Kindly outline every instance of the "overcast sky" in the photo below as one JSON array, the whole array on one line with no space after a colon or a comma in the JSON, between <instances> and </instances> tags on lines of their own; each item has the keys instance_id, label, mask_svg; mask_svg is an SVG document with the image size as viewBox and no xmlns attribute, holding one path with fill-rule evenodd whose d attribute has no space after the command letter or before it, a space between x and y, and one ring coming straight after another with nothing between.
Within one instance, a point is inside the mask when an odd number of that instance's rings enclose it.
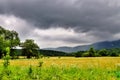
<instances>
[{"instance_id":1,"label":"overcast sky","mask_svg":"<svg viewBox=\"0 0 120 80\"><path fill-rule=\"evenodd\" d=\"M108 40L115 40L120 39L120 0L0 0L0 25L5 28L7 29L14 30L18 32L21 40L23 41L26 39L34 39L37 44L42 48L50 47L67 46L73 46L90 44L96 42Z\"/></svg>"}]
</instances>

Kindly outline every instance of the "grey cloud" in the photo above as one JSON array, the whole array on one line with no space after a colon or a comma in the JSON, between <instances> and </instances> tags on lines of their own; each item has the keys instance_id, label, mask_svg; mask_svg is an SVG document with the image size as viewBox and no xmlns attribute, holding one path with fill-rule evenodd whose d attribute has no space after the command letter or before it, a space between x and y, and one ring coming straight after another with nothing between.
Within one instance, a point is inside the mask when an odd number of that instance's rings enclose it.
<instances>
[{"instance_id":1,"label":"grey cloud","mask_svg":"<svg viewBox=\"0 0 120 80\"><path fill-rule=\"evenodd\" d=\"M65 38L61 37L41 36L40 35L36 37L42 37L44 41L45 40L47 39L51 41L61 41L71 43L86 43L99 41L104 40L111 40L115 37L113 36L116 35L119 33L120 29L120 0L0 0L0 14L4 14L11 15L11 14L28 22L31 24L27 26L33 25L29 28L35 27L41 29L47 29L52 27L56 28L57 27L61 27L66 29L72 28L75 32L76 30L76 35L79 34L76 38L76 36L66 36ZM81 36L81 32L84 33L88 34L87 35L83 37L79 37L80 34Z\"/></svg>"},{"instance_id":2,"label":"grey cloud","mask_svg":"<svg viewBox=\"0 0 120 80\"><path fill-rule=\"evenodd\" d=\"M1 14L4 13L9 14L13 14L18 17L20 17L27 20L32 22L33 23L37 26L41 28L49 28L55 26L55 27L58 26L66 28L70 27L76 30L77 31L83 31L85 32L93 30L99 30L108 31L112 33L117 33L120 29L119 27L120 25L116 23L115 22L119 20L120 16L120 7L119 5L120 1L118 0L80 0L3 0L5 1L0 1L0 10ZM114 26L114 31L113 29Z\"/></svg>"}]
</instances>

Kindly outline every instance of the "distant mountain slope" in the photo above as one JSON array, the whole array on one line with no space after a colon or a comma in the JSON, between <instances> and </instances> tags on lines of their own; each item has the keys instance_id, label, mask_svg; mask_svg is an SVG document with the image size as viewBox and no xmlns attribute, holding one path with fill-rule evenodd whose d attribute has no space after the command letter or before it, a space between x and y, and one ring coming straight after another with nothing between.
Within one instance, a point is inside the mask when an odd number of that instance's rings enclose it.
<instances>
[{"instance_id":1,"label":"distant mountain slope","mask_svg":"<svg viewBox=\"0 0 120 80\"><path fill-rule=\"evenodd\" d=\"M120 40L116 40L114 41L106 41L94 43L90 45L85 45L73 47L65 47L51 48L44 48L44 50L51 50L58 51L67 52L71 52L82 51L87 50L91 47L95 47L94 48L99 50L100 49L105 49L103 48L107 49L116 48L120 48Z\"/></svg>"}]
</instances>

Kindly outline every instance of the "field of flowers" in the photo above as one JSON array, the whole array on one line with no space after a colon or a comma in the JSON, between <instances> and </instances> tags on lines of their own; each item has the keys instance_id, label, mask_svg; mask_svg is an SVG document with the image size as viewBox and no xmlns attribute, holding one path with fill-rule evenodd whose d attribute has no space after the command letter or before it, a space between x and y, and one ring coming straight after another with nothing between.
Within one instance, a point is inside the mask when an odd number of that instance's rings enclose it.
<instances>
[{"instance_id":1,"label":"field of flowers","mask_svg":"<svg viewBox=\"0 0 120 80\"><path fill-rule=\"evenodd\" d=\"M84 58L64 57L45 57L41 59L22 59L10 60L10 64L7 69L4 68L2 63L5 61L1 60L0 61L0 79L3 80L120 80L120 57L90 57Z\"/></svg>"},{"instance_id":2,"label":"field of flowers","mask_svg":"<svg viewBox=\"0 0 120 80\"><path fill-rule=\"evenodd\" d=\"M43 63L43 67L48 67L52 65L59 66L59 67L63 66L67 66L67 67L71 66L75 66L85 68L93 67L108 68L115 68L116 66L116 65L120 64L120 57L89 57L85 58L85 57L80 58L70 57L59 57L61 58L57 57L45 57L41 59L22 59L10 60L10 65L13 66L27 66L31 65L33 66L37 66L40 61L44 62ZM1 62L2 64L3 60L0 60L0 63L2 66Z\"/></svg>"}]
</instances>

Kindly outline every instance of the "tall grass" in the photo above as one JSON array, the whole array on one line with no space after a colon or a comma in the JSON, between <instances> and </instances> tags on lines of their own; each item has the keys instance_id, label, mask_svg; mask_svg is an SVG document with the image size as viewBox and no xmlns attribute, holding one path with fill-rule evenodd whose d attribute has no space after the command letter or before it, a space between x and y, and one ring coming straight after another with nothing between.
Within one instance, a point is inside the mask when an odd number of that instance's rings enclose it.
<instances>
[{"instance_id":1,"label":"tall grass","mask_svg":"<svg viewBox=\"0 0 120 80\"><path fill-rule=\"evenodd\" d=\"M29 66L30 67L16 67L10 66L9 68L9 72L10 70L9 74L3 72L3 68L1 65L0 70L0 80L120 80L120 71L119 71L116 69L107 69L93 68L95 67L91 68L80 68L76 66L77 67L73 66L75 67L70 66L72 67L61 67L61 68L57 66L51 66L47 68L42 68Z\"/></svg>"},{"instance_id":2,"label":"tall grass","mask_svg":"<svg viewBox=\"0 0 120 80\"><path fill-rule=\"evenodd\" d=\"M120 66L119 64L120 58L78 58L80 59L72 58L62 58L62 56L59 60L59 58L46 58L41 60L33 59L28 60L14 60L10 61L10 65L7 67L7 71L6 72L3 65L0 65L0 80L120 80ZM27 66L17 65L20 63L16 64L15 63L17 61L17 62L20 61L24 62L26 61ZM63 65L61 61L63 61L64 64ZM76 65L76 63L78 64L79 62L79 65ZM14 66L13 64L14 63Z\"/></svg>"}]
</instances>

